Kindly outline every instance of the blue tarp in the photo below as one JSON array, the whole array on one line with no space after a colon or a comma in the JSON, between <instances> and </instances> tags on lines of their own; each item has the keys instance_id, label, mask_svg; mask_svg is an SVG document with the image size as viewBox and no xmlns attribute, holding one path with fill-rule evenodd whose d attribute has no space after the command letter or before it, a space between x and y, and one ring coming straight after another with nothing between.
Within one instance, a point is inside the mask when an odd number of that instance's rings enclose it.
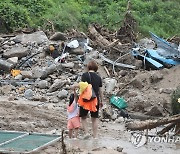
<instances>
[{"instance_id":1,"label":"blue tarp","mask_svg":"<svg viewBox=\"0 0 180 154\"><path fill-rule=\"evenodd\" d=\"M180 51L175 47L171 44L165 40L157 36L151 32L150 33L150 34L153 40L156 42L158 50L157 51L160 55L166 58L179 59L180 59Z\"/></svg>"},{"instance_id":2,"label":"blue tarp","mask_svg":"<svg viewBox=\"0 0 180 154\"><path fill-rule=\"evenodd\" d=\"M155 69L160 69L164 67L162 64L154 60L153 59L146 56L142 55L137 51L133 50L132 53L133 56L140 60L144 61L146 66L147 64L148 66L149 67Z\"/></svg>"},{"instance_id":3,"label":"blue tarp","mask_svg":"<svg viewBox=\"0 0 180 154\"><path fill-rule=\"evenodd\" d=\"M175 60L166 58L158 54L157 50L149 49L146 50L146 51L148 55L148 57L150 57L159 62L163 64L176 65L180 64L180 60Z\"/></svg>"}]
</instances>

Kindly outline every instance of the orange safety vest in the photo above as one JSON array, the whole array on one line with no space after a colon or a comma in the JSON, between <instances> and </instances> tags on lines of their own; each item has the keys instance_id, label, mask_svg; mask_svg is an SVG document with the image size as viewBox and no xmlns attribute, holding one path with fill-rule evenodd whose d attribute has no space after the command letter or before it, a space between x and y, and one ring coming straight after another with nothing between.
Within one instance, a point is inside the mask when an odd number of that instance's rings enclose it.
<instances>
[{"instance_id":1,"label":"orange safety vest","mask_svg":"<svg viewBox=\"0 0 180 154\"><path fill-rule=\"evenodd\" d=\"M87 88L81 93L78 100L78 104L85 109L90 111L95 112L97 111L97 108L96 107L98 102L97 98L95 98L91 100L89 99L91 98L92 94L92 86L90 83ZM83 100L84 98L91 101L85 102Z\"/></svg>"}]
</instances>

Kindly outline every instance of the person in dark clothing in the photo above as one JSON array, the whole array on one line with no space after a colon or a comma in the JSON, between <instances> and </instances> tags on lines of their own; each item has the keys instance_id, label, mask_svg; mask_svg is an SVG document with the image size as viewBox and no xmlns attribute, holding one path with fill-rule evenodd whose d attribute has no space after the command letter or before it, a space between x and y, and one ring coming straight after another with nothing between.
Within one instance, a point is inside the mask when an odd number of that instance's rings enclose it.
<instances>
[{"instance_id":1,"label":"person in dark clothing","mask_svg":"<svg viewBox=\"0 0 180 154\"><path fill-rule=\"evenodd\" d=\"M90 61L87 66L88 72L84 73L83 73L82 77L82 81L85 82L87 82L92 85L92 87L94 90L98 100L98 102L97 107L96 105L97 111L95 112L90 112L91 116L92 123L93 137L96 138L97 136L98 123L98 119L99 107L101 107L103 106L102 101L102 80L100 76L96 73L98 69L98 66L95 61ZM81 120L85 133L85 137L88 136L88 132L87 115L89 111L84 109L81 106L80 109L80 114Z\"/></svg>"},{"instance_id":2,"label":"person in dark clothing","mask_svg":"<svg viewBox=\"0 0 180 154\"><path fill-rule=\"evenodd\" d=\"M85 136L84 137L85 139L89 137L88 130L87 115L89 111L91 115L92 126L93 136L93 138L95 138L97 137L98 121L99 107L100 109L103 105L102 100L103 96L102 91L102 80L100 76L96 73L98 69L98 66L96 62L94 61L90 61L87 66L87 72L83 73L81 80L83 82L88 82L88 84L91 84L93 89L94 89L95 93L97 97L98 102L96 107L98 111L94 112L85 109L82 107L80 107L80 112L79 116L81 117L81 122L85 132Z\"/></svg>"}]
</instances>

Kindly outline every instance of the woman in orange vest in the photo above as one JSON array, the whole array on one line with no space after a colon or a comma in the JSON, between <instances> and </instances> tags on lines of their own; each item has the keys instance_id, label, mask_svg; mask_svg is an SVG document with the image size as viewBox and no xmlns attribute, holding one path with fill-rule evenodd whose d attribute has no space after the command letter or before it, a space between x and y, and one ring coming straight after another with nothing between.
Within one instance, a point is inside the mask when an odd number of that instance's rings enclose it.
<instances>
[{"instance_id":1,"label":"woman in orange vest","mask_svg":"<svg viewBox=\"0 0 180 154\"><path fill-rule=\"evenodd\" d=\"M81 93L78 102L80 106L80 113L79 115L81 118L82 125L84 129L85 133L84 139L86 139L90 137L89 133L88 135L88 130L87 115L89 111L91 115L92 127L93 135L92 133L93 138L97 138L98 121L99 113L99 107L100 109L103 105L102 100L103 96L102 91L102 80L100 76L96 73L98 69L98 66L96 62L94 61L90 61L87 66L88 71L84 73L83 73L81 81L84 82L88 82L86 83L91 84L94 91L97 97L89 102L83 102L83 100L81 96ZM79 87L80 89L81 84L74 86L74 88ZM87 104L85 103L89 103L89 105Z\"/></svg>"}]
</instances>

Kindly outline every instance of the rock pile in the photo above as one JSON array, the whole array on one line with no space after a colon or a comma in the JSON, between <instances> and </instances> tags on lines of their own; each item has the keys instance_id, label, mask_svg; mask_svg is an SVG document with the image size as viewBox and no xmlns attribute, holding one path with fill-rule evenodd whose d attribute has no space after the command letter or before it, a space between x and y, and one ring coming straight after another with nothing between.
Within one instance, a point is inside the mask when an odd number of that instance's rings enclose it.
<instances>
[{"instance_id":1,"label":"rock pile","mask_svg":"<svg viewBox=\"0 0 180 154\"><path fill-rule=\"evenodd\" d=\"M28 100L41 101L46 105L64 108L68 101L68 97L71 92L69 87L75 82L79 82L85 67L89 60L94 59L99 65L99 72L98 72L103 79L104 84L104 101L109 105L109 98L114 94L125 98L128 104L128 112L145 113L146 115L157 116L163 116L170 113L170 95L179 83L180 79L174 80L172 76L179 73L177 65L175 68L155 71L146 71L141 68L140 64L136 65L137 61L129 54L131 46L130 44L123 44L117 43L117 40L112 43L115 45L106 46L102 47L103 40L92 40L92 33L90 38L81 33L76 34L76 32L64 34L59 32L52 36L49 39L44 32L40 31L30 34L19 34L15 36L0 36L0 85L0 95L6 95L15 99L23 98ZM122 63L128 64L128 66L138 66L130 69L127 67L116 66L117 59ZM114 119L118 118L119 113L118 109L113 109L113 115ZM112 63L102 58L102 55L110 59L115 63ZM101 41L101 49L96 45ZM164 83L163 81L168 81L168 83ZM169 81L166 76L170 77ZM176 78L180 78L178 74Z\"/></svg>"}]
</instances>

